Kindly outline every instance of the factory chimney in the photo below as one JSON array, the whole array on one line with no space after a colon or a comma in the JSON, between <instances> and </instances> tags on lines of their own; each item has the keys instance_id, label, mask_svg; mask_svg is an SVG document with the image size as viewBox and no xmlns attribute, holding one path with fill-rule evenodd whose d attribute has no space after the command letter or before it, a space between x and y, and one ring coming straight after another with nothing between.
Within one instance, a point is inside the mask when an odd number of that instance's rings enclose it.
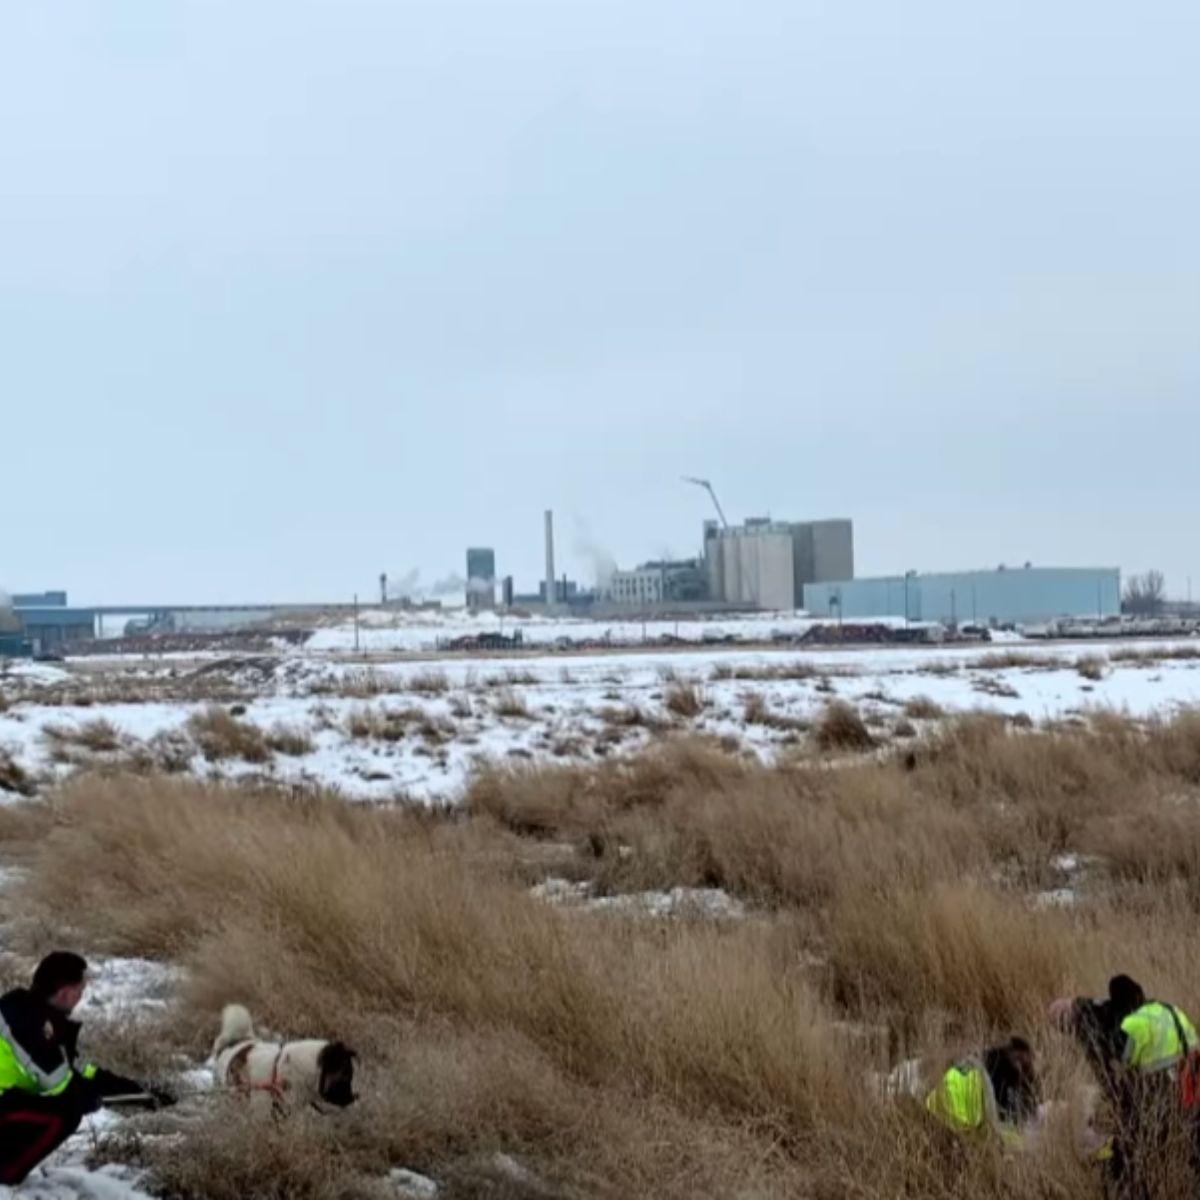
<instances>
[{"instance_id":1,"label":"factory chimney","mask_svg":"<svg viewBox=\"0 0 1200 1200\"><path fill-rule=\"evenodd\" d=\"M556 601L557 585L555 573L554 551L553 516L552 510L545 510L546 597L545 595L547 610L554 609Z\"/></svg>"}]
</instances>

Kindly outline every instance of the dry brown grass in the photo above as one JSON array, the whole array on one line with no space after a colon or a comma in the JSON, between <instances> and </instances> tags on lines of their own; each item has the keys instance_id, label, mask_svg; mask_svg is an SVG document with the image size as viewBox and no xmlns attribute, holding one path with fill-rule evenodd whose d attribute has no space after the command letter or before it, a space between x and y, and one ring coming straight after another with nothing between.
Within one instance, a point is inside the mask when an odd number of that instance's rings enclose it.
<instances>
[{"instance_id":1,"label":"dry brown grass","mask_svg":"<svg viewBox=\"0 0 1200 1200\"><path fill-rule=\"evenodd\" d=\"M20 764L4 749L0 747L0 792L21 796L32 796L36 789L36 784Z\"/></svg>"},{"instance_id":2,"label":"dry brown grass","mask_svg":"<svg viewBox=\"0 0 1200 1200\"><path fill-rule=\"evenodd\" d=\"M918 696L909 700L904 707L905 716L913 720L937 720L945 717L945 709L927 696Z\"/></svg>"},{"instance_id":3,"label":"dry brown grass","mask_svg":"<svg viewBox=\"0 0 1200 1200\"><path fill-rule=\"evenodd\" d=\"M814 726L814 740L819 749L827 752L868 750L874 746L874 739L859 712L846 701L834 701L827 704Z\"/></svg>"},{"instance_id":4,"label":"dry brown grass","mask_svg":"<svg viewBox=\"0 0 1200 1200\"><path fill-rule=\"evenodd\" d=\"M667 711L682 719L693 719L703 712L708 703L702 689L692 681L676 680L669 684L664 693L663 704Z\"/></svg>"},{"instance_id":5,"label":"dry brown grass","mask_svg":"<svg viewBox=\"0 0 1200 1200\"><path fill-rule=\"evenodd\" d=\"M771 708L762 693L752 692L743 696L743 719L746 724L757 725L773 729L798 733L808 729L810 724L807 720L786 715Z\"/></svg>"},{"instance_id":6,"label":"dry brown grass","mask_svg":"<svg viewBox=\"0 0 1200 1200\"><path fill-rule=\"evenodd\" d=\"M967 664L973 670L993 671L1013 669L1038 670L1061 670L1069 665L1065 660L1051 655L1033 653L1021 650L1006 650L991 652Z\"/></svg>"},{"instance_id":7,"label":"dry brown grass","mask_svg":"<svg viewBox=\"0 0 1200 1200\"><path fill-rule=\"evenodd\" d=\"M789 659L781 662L764 664L746 663L718 664L711 669L710 678L714 681L725 681L729 680L752 681L808 680L821 678L830 674L853 674L848 668L845 672L823 666L819 667L801 659Z\"/></svg>"},{"instance_id":8,"label":"dry brown grass","mask_svg":"<svg viewBox=\"0 0 1200 1200\"><path fill-rule=\"evenodd\" d=\"M493 702L493 710L497 716L503 718L525 720L530 719L531 714L525 699L520 693L508 688L498 690Z\"/></svg>"},{"instance_id":9,"label":"dry brown grass","mask_svg":"<svg viewBox=\"0 0 1200 1200\"><path fill-rule=\"evenodd\" d=\"M43 735L54 751L67 757L72 750L81 749L94 754L113 753L121 749L122 741L119 730L107 719L97 718L76 726L49 724L43 727Z\"/></svg>"},{"instance_id":10,"label":"dry brown grass","mask_svg":"<svg viewBox=\"0 0 1200 1200\"><path fill-rule=\"evenodd\" d=\"M1130 663L1143 666L1151 666L1164 661L1192 661L1200 659L1200 645L1166 645L1160 648L1132 647L1119 647L1108 651L1108 657L1111 662Z\"/></svg>"},{"instance_id":11,"label":"dry brown grass","mask_svg":"<svg viewBox=\"0 0 1200 1200\"><path fill-rule=\"evenodd\" d=\"M907 757L755 765L694 740L665 740L625 763L486 770L474 779L461 815L361 810L332 801L172 781L76 779L57 802L53 832L31 843L36 868L25 903L106 950L177 957L191 969L187 1005L176 1027L200 1053L222 1002L243 999L269 1028L346 1036L363 1054L365 1104L337 1122L258 1126L217 1110L180 1149L147 1150L168 1194L210 1200L237 1195L357 1196L394 1164L426 1171L453 1196L837 1198L1086 1200L1096 1181L1055 1146L1013 1169L983 1154L951 1159L918 1107L876 1100L864 1077L912 1054L936 1064L1014 1029L1032 1037L1047 1059L1052 1091L1078 1067L1071 1051L1045 1027L1045 1003L1059 993L1091 993L1122 968L1194 1013L1200 1012L1200 947L1192 936L1200 901L1200 715L1140 724L1098 713L1081 729L1015 732L1001 717L957 719L907 747ZM751 919L729 926L691 920L648 922L557 910L528 896L528 883L563 870L609 892L687 884L721 886L753 904ZM1051 858L1066 850L1090 856L1075 908L1038 907L1037 891L1061 884ZM494 1160L500 1150L527 1169L519 1181ZM1187 1193L1164 1183L1155 1196L1179 1200Z\"/></svg>"},{"instance_id":12,"label":"dry brown grass","mask_svg":"<svg viewBox=\"0 0 1200 1200\"><path fill-rule=\"evenodd\" d=\"M190 716L186 724L186 729L206 759L212 762L235 759L258 764L269 762L273 753L266 736L258 726L232 715L224 709L214 706Z\"/></svg>"},{"instance_id":13,"label":"dry brown grass","mask_svg":"<svg viewBox=\"0 0 1200 1200\"><path fill-rule=\"evenodd\" d=\"M267 746L272 751L286 756L299 757L313 752L315 744L311 736L304 730L282 724L278 724L265 734Z\"/></svg>"},{"instance_id":14,"label":"dry brown grass","mask_svg":"<svg viewBox=\"0 0 1200 1200\"><path fill-rule=\"evenodd\" d=\"M507 668L502 672L484 677L482 684L485 688L494 689L511 689L519 687L535 685L539 683L538 677L530 671Z\"/></svg>"},{"instance_id":15,"label":"dry brown grass","mask_svg":"<svg viewBox=\"0 0 1200 1200\"><path fill-rule=\"evenodd\" d=\"M411 730L420 726L426 719L424 710L414 706L399 707L389 706L365 706L352 710L346 720L346 730L352 738L363 740L375 740L387 742L397 742L403 740Z\"/></svg>"},{"instance_id":16,"label":"dry brown grass","mask_svg":"<svg viewBox=\"0 0 1200 1200\"><path fill-rule=\"evenodd\" d=\"M406 685L407 690L415 693L429 695L441 695L449 692L451 685L448 675L444 671L436 670L430 670L415 673L407 678Z\"/></svg>"},{"instance_id":17,"label":"dry brown grass","mask_svg":"<svg viewBox=\"0 0 1200 1200\"><path fill-rule=\"evenodd\" d=\"M1076 660L1075 667L1078 674L1084 679L1095 682L1103 680L1106 674L1107 660L1099 655L1086 655Z\"/></svg>"}]
</instances>

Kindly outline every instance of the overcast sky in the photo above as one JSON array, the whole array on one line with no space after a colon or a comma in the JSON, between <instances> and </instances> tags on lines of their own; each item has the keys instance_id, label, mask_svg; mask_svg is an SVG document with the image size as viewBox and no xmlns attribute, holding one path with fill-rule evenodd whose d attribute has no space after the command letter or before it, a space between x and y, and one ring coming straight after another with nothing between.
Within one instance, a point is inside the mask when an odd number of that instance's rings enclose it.
<instances>
[{"instance_id":1,"label":"overcast sky","mask_svg":"<svg viewBox=\"0 0 1200 1200\"><path fill-rule=\"evenodd\" d=\"M378 572L461 573L467 544L495 545L499 569L531 587L542 567L542 509L557 510L560 564L587 579L591 544L622 561L697 550L708 501L679 475L710 476L730 516L853 517L859 574L1019 563L1161 567L1178 593L1200 572L1196 525L1200 444L1200 9L1195 0L826 0L407 0L95 0L11 0L0 12L0 468L8 500L0 545L0 583L15 591L65 585L79 601L332 599L373 591Z\"/></svg>"}]
</instances>

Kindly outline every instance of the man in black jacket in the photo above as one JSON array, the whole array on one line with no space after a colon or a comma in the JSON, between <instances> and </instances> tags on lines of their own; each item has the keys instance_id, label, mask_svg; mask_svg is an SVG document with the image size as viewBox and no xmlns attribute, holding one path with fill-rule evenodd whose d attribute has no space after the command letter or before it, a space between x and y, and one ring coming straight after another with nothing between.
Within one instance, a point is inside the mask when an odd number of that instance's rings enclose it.
<instances>
[{"instance_id":1,"label":"man in black jacket","mask_svg":"<svg viewBox=\"0 0 1200 1200\"><path fill-rule=\"evenodd\" d=\"M76 1131L84 1115L96 1111L108 1098L144 1096L138 1103L150 1109L172 1102L166 1092L148 1091L138 1083L79 1059L78 1046L80 1023L69 1019L85 992L87 963L77 954L59 951L48 955L37 967L29 989L17 988L0 997L0 1184L17 1184Z\"/></svg>"}]
</instances>

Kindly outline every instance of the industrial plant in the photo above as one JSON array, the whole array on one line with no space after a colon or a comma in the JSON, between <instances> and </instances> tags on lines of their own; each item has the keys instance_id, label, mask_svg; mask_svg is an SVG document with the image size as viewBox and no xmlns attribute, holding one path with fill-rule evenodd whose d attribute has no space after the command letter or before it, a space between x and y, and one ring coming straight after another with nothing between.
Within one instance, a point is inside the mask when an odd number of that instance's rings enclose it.
<instances>
[{"instance_id":1,"label":"industrial plant","mask_svg":"<svg viewBox=\"0 0 1200 1200\"><path fill-rule=\"evenodd\" d=\"M1112 622L1122 615L1122 579L1117 567L1074 568L1026 565L985 570L908 572L896 576L856 577L854 526L849 518L783 520L761 515L731 525L710 481L689 477L684 481L705 491L717 516L700 523L699 552L692 557L651 559L626 568L607 564L593 583L582 583L557 570L554 513L546 509L540 526L545 568L535 590L519 590L512 574L499 575L495 548L480 543L465 550L465 576L434 585L434 596L457 587L468 611L623 620L763 612L803 612L848 634L870 622L911 631L926 625L954 630L1016 626L1060 629L1073 622ZM123 635L131 639L189 635L214 636L233 629L300 628L297 613L358 612L357 597L352 604L141 605L73 607L62 590L0 597L0 656L57 654L100 638L107 619L124 618ZM406 586L390 591L387 574L379 576L379 603L389 609L441 608L439 599L422 599L419 590Z\"/></svg>"},{"instance_id":2,"label":"industrial plant","mask_svg":"<svg viewBox=\"0 0 1200 1200\"><path fill-rule=\"evenodd\" d=\"M718 518L702 522L701 553L691 558L646 561L628 569L616 568L589 588L556 573L553 514L545 512L545 577L534 594L518 592L510 575L501 580L499 607L504 610L569 613L600 618L639 615L697 615L729 612L806 611L816 618L842 622L882 618L901 619L907 624L936 623L948 627L1038 624L1067 619L1108 620L1121 614L1121 575L1117 567L1079 568L1033 567L924 573L912 570L902 575L865 578L855 577L854 527L851 519L781 520L761 516L730 525L710 482L689 477L685 481L707 491ZM466 604L475 610L495 605L495 555L492 549L469 549Z\"/></svg>"}]
</instances>

